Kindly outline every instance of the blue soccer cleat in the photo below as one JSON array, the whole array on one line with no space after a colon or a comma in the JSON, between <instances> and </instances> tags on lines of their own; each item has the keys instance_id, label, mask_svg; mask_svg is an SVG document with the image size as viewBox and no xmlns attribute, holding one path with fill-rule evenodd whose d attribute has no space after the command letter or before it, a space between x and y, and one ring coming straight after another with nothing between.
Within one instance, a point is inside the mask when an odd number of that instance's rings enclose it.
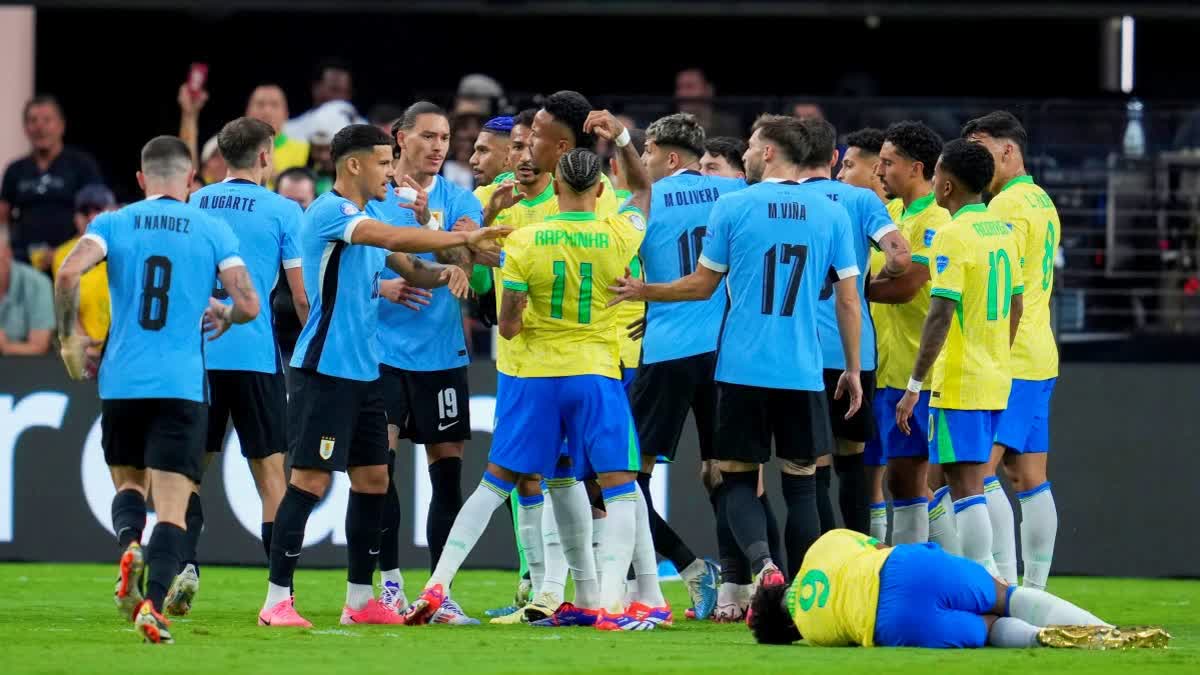
<instances>
[{"instance_id":1,"label":"blue soccer cleat","mask_svg":"<svg viewBox=\"0 0 1200 675\"><path fill-rule=\"evenodd\" d=\"M686 580L687 589L693 604L693 615L696 620L706 620L710 617L718 602L718 592L720 580L720 567L714 562L706 558L704 562L704 571L700 575Z\"/></svg>"},{"instance_id":2,"label":"blue soccer cleat","mask_svg":"<svg viewBox=\"0 0 1200 675\"><path fill-rule=\"evenodd\" d=\"M590 627L595 625L599 616L599 610L592 610L580 608L569 602L565 602L548 618L532 622L528 625L539 627L564 627L581 626Z\"/></svg>"}]
</instances>

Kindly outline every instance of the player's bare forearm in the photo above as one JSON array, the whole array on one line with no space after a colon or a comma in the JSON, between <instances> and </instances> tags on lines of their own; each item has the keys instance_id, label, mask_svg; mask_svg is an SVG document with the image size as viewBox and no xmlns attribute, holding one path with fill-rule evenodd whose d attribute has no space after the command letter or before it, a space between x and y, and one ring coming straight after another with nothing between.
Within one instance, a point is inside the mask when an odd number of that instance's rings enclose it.
<instances>
[{"instance_id":1,"label":"player's bare forearm","mask_svg":"<svg viewBox=\"0 0 1200 675\"><path fill-rule=\"evenodd\" d=\"M501 337L507 340L511 340L523 330L523 312L526 306L528 297L526 292L515 291L506 289L502 295L501 306L498 321L498 331Z\"/></svg>"},{"instance_id":2,"label":"player's bare forearm","mask_svg":"<svg viewBox=\"0 0 1200 675\"><path fill-rule=\"evenodd\" d=\"M468 241L467 233L428 230L423 228L395 227L374 219L369 219L357 224L352 237L353 243L369 245L401 253L420 253L437 251L467 245Z\"/></svg>"},{"instance_id":3,"label":"player's bare forearm","mask_svg":"<svg viewBox=\"0 0 1200 675\"><path fill-rule=\"evenodd\" d=\"M221 283L233 301L233 305L229 311L228 318L231 323L238 324L243 324L253 320L257 317L260 310L260 304L259 297L248 274L247 269L243 264L220 271L219 276Z\"/></svg>"},{"instance_id":4,"label":"player's bare forearm","mask_svg":"<svg viewBox=\"0 0 1200 675\"><path fill-rule=\"evenodd\" d=\"M413 254L396 253L387 257L387 264L390 269L403 277L410 286L421 288L435 288L445 285L446 281L441 277L446 268L444 265L427 261Z\"/></svg>"},{"instance_id":5,"label":"player's bare forearm","mask_svg":"<svg viewBox=\"0 0 1200 675\"><path fill-rule=\"evenodd\" d=\"M835 311L845 358L846 366L845 370L849 372L860 372L861 366L860 342L861 338L861 306L857 286L858 276L844 278L835 283L836 304Z\"/></svg>"},{"instance_id":6,"label":"player's bare forearm","mask_svg":"<svg viewBox=\"0 0 1200 675\"><path fill-rule=\"evenodd\" d=\"M723 274L712 270L700 264L693 273L671 282L663 284L645 284L643 299L647 301L664 302L672 302L702 300L710 298L722 279Z\"/></svg>"},{"instance_id":7,"label":"player's bare forearm","mask_svg":"<svg viewBox=\"0 0 1200 675\"><path fill-rule=\"evenodd\" d=\"M932 297L930 309L923 326L921 340L916 361L913 368L912 378L919 381L924 381L925 377L932 367L945 343L955 311L956 303L952 300L940 297Z\"/></svg>"},{"instance_id":8,"label":"player's bare forearm","mask_svg":"<svg viewBox=\"0 0 1200 675\"><path fill-rule=\"evenodd\" d=\"M1011 296L1010 317L1010 348L1012 347L1018 332L1019 326L1023 313L1023 294L1016 294Z\"/></svg>"},{"instance_id":9,"label":"player's bare forearm","mask_svg":"<svg viewBox=\"0 0 1200 675\"><path fill-rule=\"evenodd\" d=\"M310 309L310 305L304 285L303 280L302 267L297 267L284 270L291 292L291 297L293 302L293 306L301 325L307 322Z\"/></svg>"},{"instance_id":10,"label":"player's bare forearm","mask_svg":"<svg viewBox=\"0 0 1200 675\"><path fill-rule=\"evenodd\" d=\"M464 246L460 246L448 249L444 249L435 253L435 257L440 263L462 267L466 268L473 263L472 256L469 250Z\"/></svg>"},{"instance_id":11,"label":"player's bare forearm","mask_svg":"<svg viewBox=\"0 0 1200 675\"><path fill-rule=\"evenodd\" d=\"M883 237L879 243L886 260L882 276L890 278L899 277L907 270L911 262L911 253L908 243L898 231L892 231Z\"/></svg>"},{"instance_id":12,"label":"player's bare forearm","mask_svg":"<svg viewBox=\"0 0 1200 675\"><path fill-rule=\"evenodd\" d=\"M639 209L648 219L650 212L652 189L652 181L632 142L617 149L617 159L620 165L621 173L625 178L631 193L629 204Z\"/></svg>"},{"instance_id":13,"label":"player's bare forearm","mask_svg":"<svg viewBox=\"0 0 1200 675\"><path fill-rule=\"evenodd\" d=\"M80 240L68 255L59 270L54 283L55 313L60 338L74 335L78 317L78 305L79 285L82 275L103 259L105 255L104 249L94 240L86 238Z\"/></svg>"},{"instance_id":14,"label":"player's bare forearm","mask_svg":"<svg viewBox=\"0 0 1200 675\"><path fill-rule=\"evenodd\" d=\"M883 304L904 304L911 301L930 278L928 267L924 263L917 262L909 265L899 276L893 277L882 276L870 279L867 289L868 299L872 302Z\"/></svg>"}]
</instances>

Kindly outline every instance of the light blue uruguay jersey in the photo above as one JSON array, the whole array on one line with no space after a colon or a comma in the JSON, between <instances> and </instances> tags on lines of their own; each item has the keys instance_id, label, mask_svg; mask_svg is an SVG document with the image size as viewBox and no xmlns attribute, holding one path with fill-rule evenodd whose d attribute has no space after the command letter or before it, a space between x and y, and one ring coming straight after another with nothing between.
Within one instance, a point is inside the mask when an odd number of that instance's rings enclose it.
<instances>
[{"instance_id":1,"label":"light blue uruguay jersey","mask_svg":"<svg viewBox=\"0 0 1200 675\"><path fill-rule=\"evenodd\" d=\"M105 250L113 320L99 373L99 392L102 399L172 398L207 403L207 382L201 321L221 269L244 265L238 254L238 240L225 222L212 217L195 207L168 197L152 197L116 211L99 215L90 224L84 236L97 242Z\"/></svg>"},{"instance_id":2,"label":"light blue uruguay jersey","mask_svg":"<svg viewBox=\"0 0 1200 675\"><path fill-rule=\"evenodd\" d=\"M209 370L233 370L272 373L279 372L280 361L273 329L270 295L277 283L280 267L287 269L301 266L301 255L295 240L304 213L297 203L245 179L228 179L205 187L190 196L189 203L228 223L240 243L240 254L246 265L250 278L262 299L260 312L256 319L246 324L232 326L226 334L206 347L206 365ZM213 294L228 304L233 302L219 285Z\"/></svg>"},{"instance_id":3,"label":"light blue uruguay jersey","mask_svg":"<svg viewBox=\"0 0 1200 675\"><path fill-rule=\"evenodd\" d=\"M719 198L712 211L699 264L725 274L730 303L719 342L715 379L721 382L778 389L823 391L823 363L816 324L820 293L831 268L839 279L859 274L852 244L849 215L821 193L792 181L769 180Z\"/></svg>"},{"instance_id":4,"label":"light blue uruguay jersey","mask_svg":"<svg viewBox=\"0 0 1200 675\"><path fill-rule=\"evenodd\" d=\"M329 376L371 382L379 377L379 360L375 337L377 324L378 282L389 252L378 247L351 244L354 227L370 217L354 203L332 190L318 197L308 208L303 219L298 240L302 255L304 284L310 300L310 313L296 344L291 362L292 367L310 369Z\"/></svg>"},{"instance_id":5,"label":"light blue uruguay jersey","mask_svg":"<svg viewBox=\"0 0 1200 675\"><path fill-rule=\"evenodd\" d=\"M666 283L691 274L701 253L709 216L719 196L746 188L745 180L703 175L688 169L654 182L650 217L640 251L646 283ZM649 364L711 352L716 350L726 299L723 282L708 301L648 304L646 330L643 340L643 362Z\"/></svg>"},{"instance_id":6,"label":"light blue uruguay jersey","mask_svg":"<svg viewBox=\"0 0 1200 675\"><path fill-rule=\"evenodd\" d=\"M868 371L876 369L876 349L875 332L865 291L871 243L876 243L885 235L897 229L884 205L873 191L826 178L810 178L802 184L820 192L845 209L850 218L852 243L857 267L861 272L858 285L861 309L860 359L862 370ZM818 330L825 369L844 369L846 365L836 315L836 300L833 288L834 277L830 276L823 287L818 312Z\"/></svg>"},{"instance_id":7,"label":"light blue uruguay jersey","mask_svg":"<svg viewBox=\"0 0 1200 675\"><path fill-rule=\"evenodd\" d=\"M467 365L470 361L466 347L460 303L445 286L433 289L430 304L417 311L386 301L379 302L379 329L377 333L377 345L381 363L396 368L415 371L435 371L452 369ZM481 203L473 194L441 176L434 176L434 181L427 191L432 219L427 226L432 229L452 230L455 222L465 215L478 224L483 220ZM413 211L399 206L400 201L408 202L398 195L399 188L395 186L384 202L371 202L366 209L371 217L393 225L408 227L421 227ZM380 280L396 279L399 275L385 267ZM437 261L433 253L421 253L418 257L430 261Z\"/></svg>"}]
</instances>

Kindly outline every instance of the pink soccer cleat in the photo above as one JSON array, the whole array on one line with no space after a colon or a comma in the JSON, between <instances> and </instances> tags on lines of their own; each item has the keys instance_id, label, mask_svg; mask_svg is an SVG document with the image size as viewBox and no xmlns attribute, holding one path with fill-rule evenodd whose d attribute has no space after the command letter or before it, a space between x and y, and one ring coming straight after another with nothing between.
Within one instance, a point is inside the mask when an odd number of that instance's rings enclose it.
<instances>
[{"instance_id":1,"label":"pink soccer cleat","mask_svg":"<svg viewBox=\"0 0 1200 675\"><path fill-rule=\"evenodd\" d=\"M289 597L266 610L261 611L258 618L259 626L282 627L291 627L312 628L312 624L298 614L294 607L294 598Z\"/></svg>"},{"instance_id":2,"label":"pink soccer cleat","mask_svg":"<svg viewBox=\"0 0 1200 675\"><path fill-rule=\"evenodd\" d=\"M421 594L400 616L402 625L422 625L427 624L435 613L440 609L446 598L443 587L436 583L433 587L424 589Z\"/></svg>"},{"instance_id":3,"label":"pink soccer cleat","mask_svg":"<svg viewBox=\"0 0 1200 675\"><path fill-rule=\"evenodd\" d=\"M384 625L404 624L403 618L395 612L374 598L371 598L362 609L354 610L348 606L344 607L340 622L343 625L369 624Z\"/></svg>"}]
</instances>

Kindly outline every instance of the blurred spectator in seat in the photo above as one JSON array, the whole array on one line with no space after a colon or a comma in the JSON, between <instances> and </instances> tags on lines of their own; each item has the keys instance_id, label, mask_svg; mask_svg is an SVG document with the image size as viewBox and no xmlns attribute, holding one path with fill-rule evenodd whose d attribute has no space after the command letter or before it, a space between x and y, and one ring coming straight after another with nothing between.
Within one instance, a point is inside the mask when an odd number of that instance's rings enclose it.
<instances>
[{"instance_id":1,"label":"blurred spectator in seat","mask_svg":"<svg viewBox=\"0 0 1200 675\"><path fill-rule=\"evenodd\" d=\"M111 321L111 312L106 263L102 261L83 275L80 281L78 321L83 332L99 345L106 339ZM94 218L102 213L116 208L115 198L110 190L102 184L91 184L83 187L76 195L74 222L77 235L58 247L53 255L52 272L56 277L60 267Z\"/></svg>"},{"instance_id":2,"label":"blurred spectator in seat","mask_svg":"<svg viewBox=\"0 0 1200 675\"><path fill-rule=\"evenodd\" d=\"M181 114L179 136L189 148L197 168L191 187L191 193L206 185L225 179L227 169L223 157L219 154L216 135L207 140L202 149L198 149L198 125L200 113L210 97L205 89L193 93L185 82L178 90L177 99Z\"/></svg>"},{"instance_id":3,"label":"blurred spectator in seat","mask_svg":"<svg viewBox=\"0 0 1200 675\"><path fill-rule=\"evenodd\" d=\"M308 170L314 175L316 192L318 196L332 189L335 176L335 165L333 159L331 146L333 135L322 132L315 132L309 139L310 150Z\"/></svg>"},{"instance_id":4,"label":"blurred spectator in seat","mask_svg":"<svg viewBox=\"0 0 1200 675\"><path fill-rule=\"evenodd\" d=\"M291 137L285 132L288 116L288 106L285 94L279 86L271 84L257 86L251 94L247 104L246 116L262 121L272 126L275 131L273 159L273 173L267 184L268 188L273 188L275 176L291 168L307 166L309 147L305 139Z\"/></svg>"},{"instance_id":5,"label":"blurred spectator in seat","mask_svg":"<svg viewBox=\"0 0 1200 675\"><path fill-rule=\"evenodd\" d=\"M279 194L298 203L304 210L316 199L316 180L311 171L305 168L298 167L289 169L278 176L276 182L275 191Z\"/></svg>"},{"instance_id":6,"label":"blurred spectator in seat","mask_svg":"<svg viewBox=\"0 0 1200 675\"><path fill-rule=\"evenodd\" d=\"M475 73L464 76L460 81L452 112L455 116L468 113L478 115L485 119L491 117L494 112L505 106L503 88L495 79L487 75Z\"/></svg>"},{"instance_id":7,"label":"blurred spectator in seat","mask_svg":"<svg viewBox=\"0 0 1200 675\"><path fill-rule=\"evenodd\" d=\"M678 111L694 114L705 130L706 135L715 136L730 135L737 136L744 132L737 116L715 109L713 102L715 94L715 87L707 78L703 70L696 68L689 68L676 73L675 96Z\"/></svg>"},{"instance_id":8,"label":"blurred spectator in seat","mask_svg":"<svg viewBox=\"0 0 1200 675\"><path fill-rule=\"evenodd\" d=\"M0 355L7 356L42 355L48 353L55 324L51 283L49 277L28 265L14 260L7 225L0 225Z\"/></svg>"},{"instance_id":9,"label":"blurred spectator in seat","mask_svg":"<svg viewBox=\"0 0 1200 675\"><path fill-rule=\"evenodd\" d=\"M390 135L393 123L403 115L404 110L402 107L389 103L379 103L371 107L367 116L370 124L374 125L382 131Z\"/></svg>"},{"instance_id":10,"label":"blurred spectator in seat","mask_svg":"<svg viewBox=\"0 0 1200 675\"><path fill-rule=\"evenodd\" d=\"M818 104L814 102L801 101L793 104L791 108L791 115L800 119L815 119L822 120L826 119L823 108Z\"/></svg>"},{"instance_id":11,"label":"blurred spectator in seat","mask_svg":"<svg viewBox=\"0 0 1200 675\"><path fill-rule=\"evenodd\" d=\"M451 124L451 139L449 157L444 163L442 173L445 178L467 190L473 190L475 186L475 178L469 162L474 150L475 143L482 129L485 118L479 114L473 113L454 114Z\"/></svg>"},{"instance_id":12,"label":"blurred spectator in seat","mask_svg":"<svg viewBox=\"0 0 1200 675\"><path fill-rule=\"evenodd\" d=\"M707 139L705 143L705 152L700 161L702 174L732 178L745 178L745 168L743 162L743 157L747 149L746 141L733 137L713 137Z\"/></svg>"},{"instance_id":13,"label":"blurred spectator in seat","mask_svg":"<svg viewBox=\"0 0 1200 675\"><path fill-rule=\"evenodd\" d=\"M86 152L64 144L65 120L62 109L54 96L38 95L24 105L24 130L31 147L30 154L11 163L5 171L0 189L0 224L11 224L11 248L17 260L29 260L38 269L49 271L52 249L75 235L72 217L75 193L84 185L103 182L95 159Z\"/></svg>"},{"instance_id":14,"label":"blurred spectator in seat","mask_svg":"<svg viewBox=\"0 0 1200 675\"><path fill-rule=\"evenodd\" d=\"M312 86L313 108L287 122L285 129L288 136L301 139L311 139L313 134L319 132L327 133L331 139L342 128L350 124L365 122L352 103L353 84L349 66L344 62L333 58L321 62L314 71Z\"/></svg>"}]
</instances>

